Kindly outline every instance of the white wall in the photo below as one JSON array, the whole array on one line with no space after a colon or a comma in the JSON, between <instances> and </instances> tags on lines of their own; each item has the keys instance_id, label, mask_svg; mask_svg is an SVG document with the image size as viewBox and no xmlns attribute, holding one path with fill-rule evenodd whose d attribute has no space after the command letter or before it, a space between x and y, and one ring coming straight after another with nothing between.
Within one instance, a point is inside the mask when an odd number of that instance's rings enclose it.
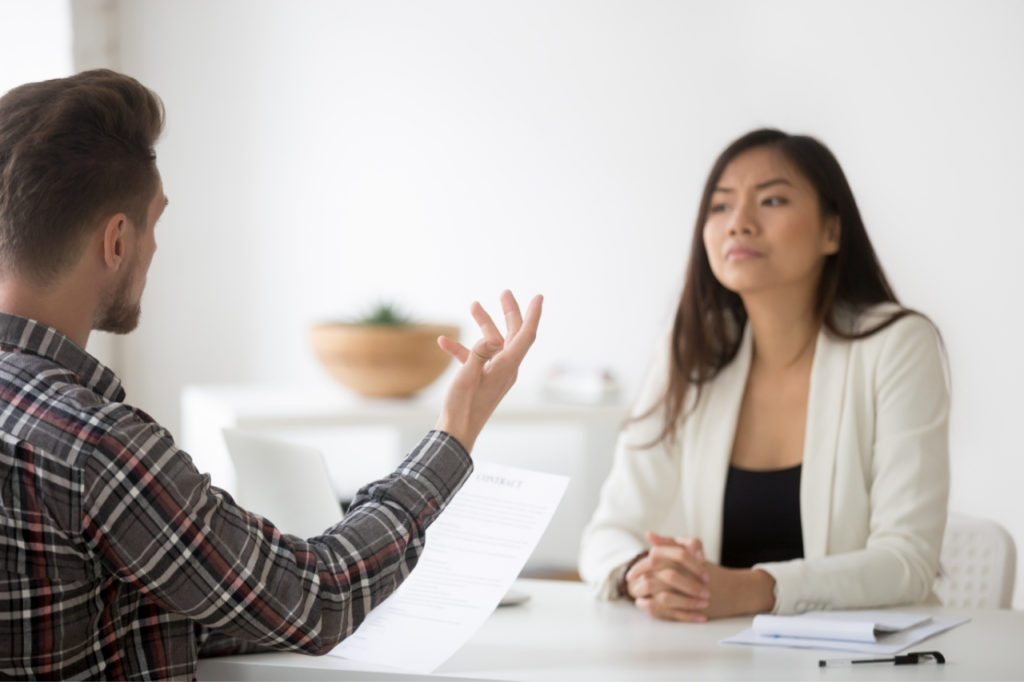
<instances>
[{"instance_id":1,"label":"white wall","mask_svg":"<svg viewBox=\"0 0 1024 682\"><path fill-rule=\"evenodd\" d=\"M0 0L0 96L12 88L23 83L67 75L71 68L71 22L67 0Z\"/></svg>"},{"instance_id":2,"label":"white wall","mask_svg":"<svg viewBox=\"0 0 1024 682\"><path fill-rule=\"evenodd\" d=\"M126 346L124 366L132 399L171 425L177 424L178 395L183 384L222 381L324 382L306 343L305 327L318 317L355 312L381 296L394 297L423 316L469 324L465 306L475 297L493 304L501 287L548 296L541 336L521 375L522 391L532 390L550 364L563 360L610 365L632 388L666 325L678 291L700 186L712 159L727 142L754 126L770 125L817 135L833 148L848 172L879 253L903 301L932 315L946 336L953 373L953 508L1003 521L1024 551L1024 451L1019 434L1024 356L1021 352L1024 232L1020 201L1024 178L1024 3L1009 0L872 2L710 2L602 1L289 2L135 0L122 8L122 66L162 94L170 117L159 155L170 206L161 222L142 326ZM1024 605L1024 587L1018 579L1017 605Z\"/></svg>"}]
</instances>

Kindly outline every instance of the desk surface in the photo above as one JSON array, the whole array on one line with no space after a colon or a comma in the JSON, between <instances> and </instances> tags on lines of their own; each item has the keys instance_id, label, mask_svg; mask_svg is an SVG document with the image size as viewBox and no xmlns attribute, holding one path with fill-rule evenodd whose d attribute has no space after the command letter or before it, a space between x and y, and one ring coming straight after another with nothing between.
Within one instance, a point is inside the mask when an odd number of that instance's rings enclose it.
<instances>
[{"instance_id":1,"label":"desk surface","mask_svg":"<svg viewBox=\"0 0 1024 682\"><path fill-rule=\"evenodd\" d=\"M751 618L726 619L705 624L684 624L656 621L627 603L598 602L581 583L520 580L515 587L532 595L525 604L499 608L466 645L436 671L440 678L523 680L828 680L1024 680L1024 611L942 609L930 606L900 609L970 617L972 621L911 647L915 650L939 650L946 656L948 663L896 667L884 664L846 668L818 668L819 658L843 658L855 655L838 652L718 644L720 640L749 627ZM202 660L199 669L199 680L322 680L326 679L397 680L426 679L421 676L403 675L329 656L313 657L288 652Z\"/></svg>"}]
</instances>

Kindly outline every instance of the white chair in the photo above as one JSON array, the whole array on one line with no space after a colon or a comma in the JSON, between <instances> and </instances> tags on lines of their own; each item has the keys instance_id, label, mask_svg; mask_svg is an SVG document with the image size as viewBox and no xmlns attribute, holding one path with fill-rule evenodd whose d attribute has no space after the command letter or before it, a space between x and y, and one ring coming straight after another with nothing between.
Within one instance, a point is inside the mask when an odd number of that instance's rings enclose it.
<instances>
[{"instance_id":1,"label":"white chair","mask_svg":"<svg viewBox=\"0 0 1024 682\"><path fill-rule=\"evenodd\" d=\"M282 441L241 430L225 428L223 433L237 476L235 499L239 505L270 520L283 532L306 538L319 535L342 519L342 510L332 485L322 453L317 449L303 445Z\"/></svg>"},{"instance_id":2,"label":"white chair","mask_svg":"<svg viewBox=\"0 0 1024 682\"><path fill-rule=\"evenodd\" d=\"M1001 525L993 521L951 513L947 523L940 559L940 573L934 585L934 590L944 606L960 608L1011 608L1015 580L1016 553L1013 538Z\"/></svg>"}]
</instances>

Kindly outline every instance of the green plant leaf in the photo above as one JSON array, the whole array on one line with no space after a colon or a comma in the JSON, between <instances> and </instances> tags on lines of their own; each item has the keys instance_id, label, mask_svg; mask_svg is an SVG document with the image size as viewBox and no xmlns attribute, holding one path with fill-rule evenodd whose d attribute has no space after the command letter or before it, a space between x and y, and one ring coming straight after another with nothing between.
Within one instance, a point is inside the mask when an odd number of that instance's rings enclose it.
<instances>
[{"instance_id":1,"label":"green plant leaf","mask_svg":"<svg viewBox=\"0 0 1024 682\"><path fill-rule=\"evenodd\" d=\"M385 326L400 326L412 324L412 317L392 302L382 301L375 305L368 311L353 321L353 323L358 324Z\"/></svg>"}]
</instances>

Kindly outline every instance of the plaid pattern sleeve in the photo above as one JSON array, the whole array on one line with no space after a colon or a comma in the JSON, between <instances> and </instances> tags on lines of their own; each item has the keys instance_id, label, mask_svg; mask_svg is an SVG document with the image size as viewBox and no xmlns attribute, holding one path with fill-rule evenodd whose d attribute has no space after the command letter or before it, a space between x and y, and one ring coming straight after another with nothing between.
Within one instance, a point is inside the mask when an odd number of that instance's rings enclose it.
<instances>
[{"instance_id":1,"label":"plaid pattern sleeve","mask_svg":"<svg viewBox=\"0 0 1024 682\"><path fill-rule=\"evenodd\" d=\"M392 474L361 489L342 522L307 540L280 533L271 521L245 511L201 474L165 430L143 413L126 405L116 376L55 330L23 318L0 314L0 678L194 678L200 643L212 633L265 648L323 654L355 629L370 610L390 594L415 565L423 547L425 531L470 474L471 460L457 440L432 430Z\"/></svg>"}]
</instances>

